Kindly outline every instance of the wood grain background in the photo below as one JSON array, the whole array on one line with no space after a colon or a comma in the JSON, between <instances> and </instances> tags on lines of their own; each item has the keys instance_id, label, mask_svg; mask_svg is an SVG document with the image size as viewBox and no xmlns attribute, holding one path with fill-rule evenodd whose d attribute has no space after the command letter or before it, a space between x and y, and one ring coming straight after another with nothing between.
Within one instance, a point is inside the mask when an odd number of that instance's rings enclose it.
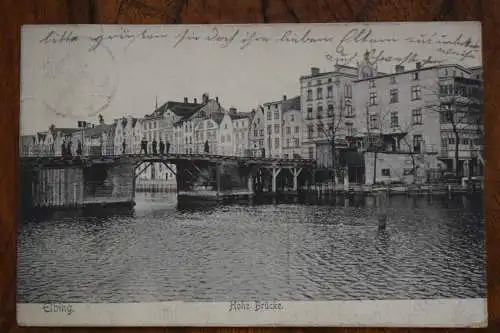
<instances>
[{"instance_id":1,"label":"wood grain background","mask_svg":"<svg viewBox=\"0 0 500 333\"><path fill-rule=\"evenodd\" d=\"M489 327L481 331L500 332L500 231L497 225L500 221L499 174L500 154L494 154L500 150L500 132L497 128L500 111L500 53L500 0L419 0L412 1L384 0L171 0L4 0L0 2L1 62L0 72L1 88L0 121L0 278L0 332L136 332L207 332L256 333L273 331L283 333L320 331L325 332L429 332L437 329L349 329L343 328L315 329L301 328L275 329L223 329L207 328L159 329L45 328L18 328L15 319L15 283L18 180L19 90L20 24L143 23L165 24L202 23L252 23L362 21L480 20L483 24L483 54L485 89L486 165L486 200L488 267L488 287ZM440 330L462 332L469 330Z\"/></svg>"}]
</instances>

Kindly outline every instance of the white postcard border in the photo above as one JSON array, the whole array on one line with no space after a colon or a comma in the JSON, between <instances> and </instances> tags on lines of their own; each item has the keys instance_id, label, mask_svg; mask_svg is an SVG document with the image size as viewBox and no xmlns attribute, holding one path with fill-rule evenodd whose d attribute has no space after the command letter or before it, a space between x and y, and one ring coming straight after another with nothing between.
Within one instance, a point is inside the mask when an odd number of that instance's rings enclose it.
<instances>
[{"instance_id":1,"label":"white postcard border","mask_svg":"<svg viewBox=\"0 0 500 333\"><path fill-rule=\"evenodd\" d=\"M22 303L17 304L17 323L22 326L199 326L293 326L404 327L487 327L487 301L483 298L471 299L402 300L333 301L287 302L271 302L267 304L281 304L282 309L264 310L256 310L256 302L243 302L250 306L245 310L230 311L231 302L184 302L180 301L149 303L60 303L32 304Z\"/></svg>"}]
</instances>

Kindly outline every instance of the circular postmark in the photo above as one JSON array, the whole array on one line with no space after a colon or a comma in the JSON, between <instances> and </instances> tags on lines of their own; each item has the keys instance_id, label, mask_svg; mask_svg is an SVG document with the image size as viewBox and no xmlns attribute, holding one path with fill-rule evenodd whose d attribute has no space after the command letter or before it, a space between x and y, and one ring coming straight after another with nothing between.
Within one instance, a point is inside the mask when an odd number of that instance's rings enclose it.
<instances>
[{"instance_id":1,"label":"circular postmark","mask_svg":"<svg viewBox=\"0 0 500 333\"><path fill-rule=\"evenodd\" d=\"M103 48L89 51L88 40L82 39L75 42L48 45L41 68L42 73L41 78L37 83L35 98L40 100L46 111L53 117L75 119L86 119L93 118L102 113L112 104L117 88L114 66L114 57L109 51Z\"/></svg>"}]
</instances>

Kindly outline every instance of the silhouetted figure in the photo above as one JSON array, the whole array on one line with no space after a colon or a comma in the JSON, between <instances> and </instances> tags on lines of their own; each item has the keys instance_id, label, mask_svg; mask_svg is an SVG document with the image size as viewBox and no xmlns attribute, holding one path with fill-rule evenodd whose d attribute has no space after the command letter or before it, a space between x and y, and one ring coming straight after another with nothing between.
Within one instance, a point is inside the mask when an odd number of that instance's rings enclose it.
<instances>
[{"instance_id":1,"label":"silhouetted figure","mask_svg":"<svg viewBox=\"0 0 500 333\"><path fill-rule=\"evenodd\" d=\"M157 143L156 139L153 139L152 144L152 150L154 155L158 154L157 153Z\"/></svg>"},{"instance_id":2,"label":"silhouetted figure","mask_svg":"<svg viewBox=\"0 0 500 333\"><path fill-rule=\"evenodd\" d=\"M72 156L72 141L70 140L67 145L67 154L68 156Z\"/></svg>"},{"instance_id":3,"label":"silhouetted figure","mask_svg":"<svg viewBox=\"0 0 500 333\"><path fill-rule=\"evenodd\" d=\"M165 151L165 144L160 138L159 146L159 150L161 155L163 155Z\"/></svg>"},{"instance_id":4,"label":"silhouetted figure","mask_svg":"<svg viewBox=\"0 0 500 333\"><path fill-rule=\"evenodd\" d=\"M79 156L83 155L82 154L82 145L80 140L78 140L76 154Z\"/></svg>"},{"instance_id":5,"label":"silhouetted figure","mask_svg":"<svg viewBox=\"0 0 500 333\"><path fill-rule=\"evenodd\" d=\"M147 154L147 140L143 139L141 142L141 154L144 150L144 154Z\"/></svg>"},{"instance_id":6,"label":"silhouetted figure","mask_svg":"<svg viewBox=\"0 0 500 333\"><path fill-rule=\"evenodd\" d=\"M204 152L206 153L209 153L209 144L207 139L205 142L204 148Z\"/></svg>"},{"instance_id":7,"label":"silhouetted figure","mask_svg":"<svg viewBox=\"0 0 500 333\"><path fill-rule=\"evenodd\" d=\"M61 154L62 156L66 156L66 142L64 139L63 142L61 145Z\"/></svg>"},{"instance_id":8,"label":"silhouetted figure","mask_svg":"<svg viewBox=\"0 0 500 333\"><path fill-rule=\"evenodd\" d=\"M170 144L167 140L166 147L166 153L169 154L170 146Z\"/></svg>"},{"instance_id":9,"label":"silhouetted figure","mask_svg":"<svg viewBox=\"0 0 500 333\"><path fill-rule=\"evenodd\" d=\"M125 154L126 150L126 143L125 139L123 139L122 146L122 154Z\"/></svg>"}]
</instances>

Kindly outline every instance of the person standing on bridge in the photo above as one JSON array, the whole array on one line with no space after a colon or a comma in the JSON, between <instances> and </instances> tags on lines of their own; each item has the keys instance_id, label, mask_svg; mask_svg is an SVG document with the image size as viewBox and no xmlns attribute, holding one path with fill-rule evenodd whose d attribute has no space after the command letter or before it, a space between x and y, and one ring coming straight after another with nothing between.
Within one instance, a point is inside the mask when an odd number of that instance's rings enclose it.
<instances>
[{"instance_id":1,"label":"person standing on bridge","mask_svg":"<svg viewBox=\"0 0 500 333\"><path fill-rule=\"evenodd\" d=\"M80 140L78 140L76 154L79 156L83 155L82 154L82 145Z\"/></svg>"},{"instance_id":2,"label":"person standing on bridge","mask_svg":"<svg viewBox=\"0 0 500 333\"><path fill-rule=\"evenodd\" d=\"M165 143L161 140L163 139L160 139L159 146L160 155L163 155L165 151Z\"/></svg>"},{"instance_id":3,"label":"person standing on bridge","mask_svg":"<svg viewBox=\"0 0 500 333\"><path fill-rule=\"evenodd\" d=\"M122 154L125 154L126 150L126 141L127 140L123 139L122 146Z\"/></svg>"},{"instance_id":4,"label":"person standing on bridge","mask_svg":"<svg viewBox=\"0 0 500 333\"><path fill-rule=\"evenodd\" d=\"M209 152L209 144L207 139L205 142L204 148L204 152L208 154Z\"/></svg>"},{"instance_id":5,"label":"person standing on bridge","mask_svg":"<svg viewBox=\"0 0 500 333\"><path fill-rule=\"evenodd\" d=\"M153 138L152 145L153 154L156 155L157 153L157 143L156 138Z\"/></svg>"},{"instance_id":6,"label":"person standing on bridge","mask_svg":"<svg viewBox=\"0 0 500 333\"><path fill-rule=\"evenodd\" d=\"M61 145L61 156L66 156L66 140L64 139Z\"/></svg>"},{"instance_id":7,"label":"person standing on bridge","mask_svg":"<svg viewBox=\"0 0 500 333\"><path fill-rule=\"evenodd\" d=\"M71 139L70 139L67 145L67 152L68 156L72 156L72 143Z\"/></svg>"},{"instance_id":8,"label":"person standing on bridge","mask_svg":"<svg viewBox=\"0 0 500 333\"><path fill-rule=\"evenodd\" d=\"M144 150L144 154L147 154L147 141L144 137L141 141L141 154Z\"/></svg>"},{"instance_id":9,"label":"person standing on bridge","mask_svg":"<svg viewBox=\"0 0 500 333\"><path fill-rule=\"evenodd\" d=\"M170 144L167 140L166 145L166 153L169 154L170 146Z\"/></svg>"}]
</instances>

